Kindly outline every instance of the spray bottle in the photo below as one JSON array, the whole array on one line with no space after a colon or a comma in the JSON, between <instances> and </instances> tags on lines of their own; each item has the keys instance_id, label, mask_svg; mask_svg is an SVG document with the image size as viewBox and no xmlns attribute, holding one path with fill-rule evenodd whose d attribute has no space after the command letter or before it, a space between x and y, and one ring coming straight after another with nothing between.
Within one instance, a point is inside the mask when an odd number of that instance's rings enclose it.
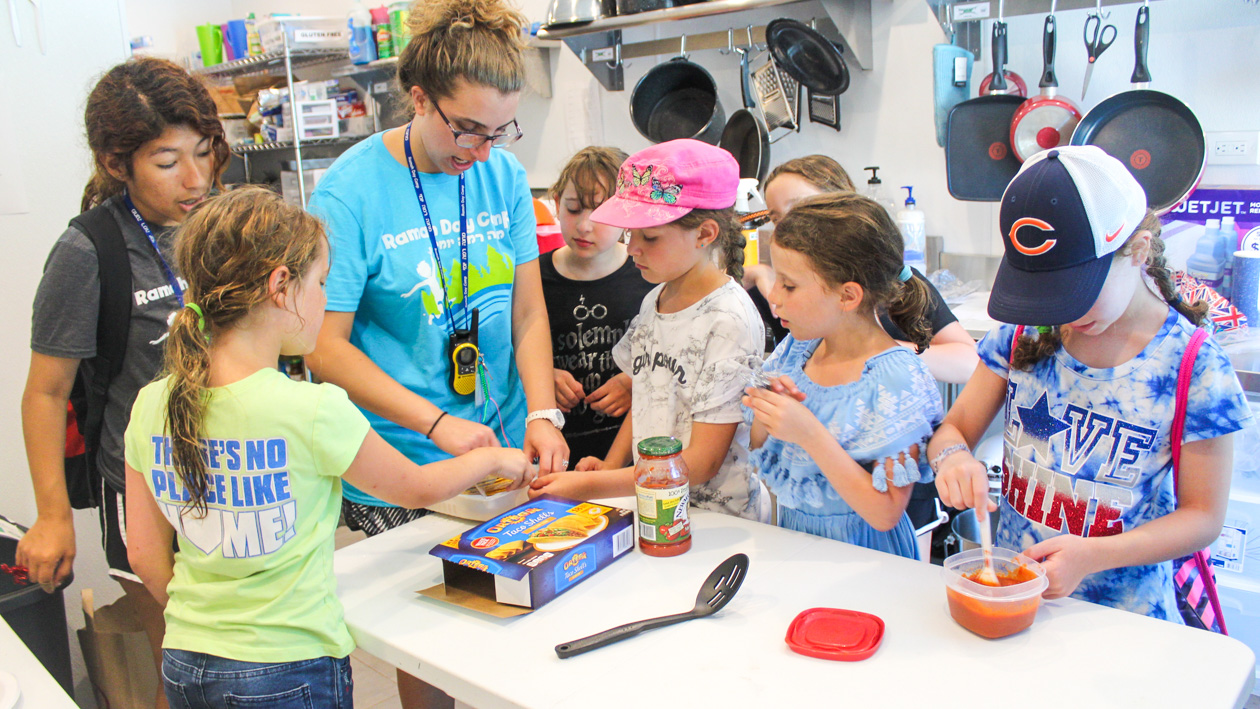
<instances>
[{"instance_id":1,"label":"spray bottle","mask_svg":"<svg viewBox=\"0 0 1260 709\"><path fill-rule=\"evenodd\" d=\"M362 4L361 0L357 0L348 16L349 37L349 58L353 64L360 65L369 63L377 59L376 46L373 35L371 14Z\"/></svg>"},{"instance_id":2,"label":"spray bottle","mask_svg":"<svg viewBox=\"0 0 1260 709\"><path fill-rule=\"evenodd\" d=\"M761 200L758 190L758 180L754 178L741 178L738 183L738 191L735 207L738 217L742 218L753 211L751 204L753 199ZM745 239L745 253L744 264L745 268L759 263L758 228L744 228L742 232Z\"/></svg>"},{"instance_id":3,"label":"spray bottle","mask_svg":"<svg viewBox=\"0 0 1260 709\"><path fill-rule=\"evenodd\" d=\"M911 185L901 187L909 192L904 203L904 208L897 213L896 220L897 225L902 234L905 243L904 258L905 263L923 273L927 270L925 255L925 244L926 240L925 225L925 216L923 212L916 209L916 202L913 197Z\"/></svg>"}]
</instances>

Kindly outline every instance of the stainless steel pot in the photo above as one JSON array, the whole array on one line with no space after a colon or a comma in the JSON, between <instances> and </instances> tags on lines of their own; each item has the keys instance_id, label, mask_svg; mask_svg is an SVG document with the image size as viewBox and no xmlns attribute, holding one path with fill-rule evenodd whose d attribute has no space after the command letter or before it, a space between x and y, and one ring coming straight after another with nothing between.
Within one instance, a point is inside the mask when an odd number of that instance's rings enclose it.
<instances>
[{"instance_id":1,"label":"stainless steel pot","mask_svg":"<svg viewBox=\"0 0 1260 709\"><path fill-rule=\"evenodd\" d=\"M959 552L980 548L980 531L979 524L976 519L974 509L968 509L956 515L951 523L951 531L960 544ZM1000 509L989 514L990 529L996 537L999 520Z\"/></svg>"},{"instance_id":2,"label":"stainless steel pot","mask_svg":"<svg viewBox=\"0 0 1260 709\"><path fill-rule=\"evenodd\" d=\"M705 68L680 56L651 68L637 83L631 95L630 110L633 123L642 135L655 143L684 138L693 138L714 145L719 143L725 124L725 113L718 98L715 80Z\"/></svg>"},{"instance_id":3,"label":"stainless steel pot","mask_svg":"<svg viewBox=\"0 0 1260 709\"><path fill-rule=\"evenodd\" d=\"M583 24L613 16L617 13L615 0L552 0L545 24L549 27Z\"/></svg>"}]
</instances>

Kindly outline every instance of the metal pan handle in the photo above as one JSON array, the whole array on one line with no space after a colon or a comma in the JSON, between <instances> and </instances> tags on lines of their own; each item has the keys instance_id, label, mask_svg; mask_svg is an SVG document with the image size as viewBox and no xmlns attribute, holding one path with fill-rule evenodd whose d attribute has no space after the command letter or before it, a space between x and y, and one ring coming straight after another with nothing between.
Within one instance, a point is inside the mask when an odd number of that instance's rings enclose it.
<instances>
[{"instance_id":1,"label":"metal pan handle","mask_svg":"<svg viewBox=\"0 0 1260 709\"><path fill-rule=\"evenodd\" d=\"M1130 80L1134 84L1150 84L1151 78L1147 65L1149 34L1149 7L1144 5L1138 9L1135 30L1135 68Z\"/></svg>"}]
</instances>

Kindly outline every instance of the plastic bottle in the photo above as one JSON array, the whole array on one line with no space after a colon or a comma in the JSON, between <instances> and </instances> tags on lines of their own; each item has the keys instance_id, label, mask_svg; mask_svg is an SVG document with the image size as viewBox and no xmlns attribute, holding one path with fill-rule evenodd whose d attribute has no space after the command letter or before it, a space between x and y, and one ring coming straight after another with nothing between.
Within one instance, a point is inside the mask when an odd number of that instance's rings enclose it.
<instances>
[{"instance_id":1,"label":"plastic bottle","mask_svg":"<svg viewBox=\"0 0 1260 709\"><path fill-rule=\"evenodd\" d=\"M758 180L754 178L744 178L739 180L736 207L737 216L741 217L754 211L750 203L753 198L761 199L758 190ZM742 229L745 240L744 253L745 251L744 266L746 268L759 263L758 229L754 227Z\"/></svg>"},{"instance_id":2,"label":"plastic bottle","mask_svg":"<svg viewBox=\"0 0 1260 709\"><path fill-rule=\"evenodd\" d=\"M378 59L385 59L394 56L392 34L388 7L382 6L370 9L374 35L377 48Z\"/></svg>"},{"instance_id":3,"label":"plastic bottle","mask_svg":"<svg viewBox=\"0 0 1260 709\"><path fill-rule=\"evenodd\" d=\"M862 192L863 195L875 201L885 208L891 217L895 218L897 210L891 198L884 188L882 181L877 174L879 166L870 166L863 169L871 172L871 176Z\"/></svg>"},{"instance_id":4,"label":"plastic bottle","mask_svg":"<svg viewBox=\"0 0 1260 709\"><path fill-rule=\"evenodd\" d=\"M1187 272L1205 284L1215 289L1220 288L1223 278L1226 260L1225 243L1220 234L1221 221L1217 219L1208 219L1203 234L1197 242L1195 252L1187 259L1186 268Z\"/></svg>"},{"instance_id":5,"label":"plastic bottle","mask_svg":"<svg viewBox=\"0 0 1260 709\"><path fill-rule=\"evenodd\" d=\"M897 225L902 234L905 244L904 259L906 264L924 273L927 269L925 257L925 245L926 241L925 224L925 214L920 210L916 209L916 202L913 197L911 185L901 187L909 192L904 203L904 208L897 213L896 220Z\"/></svg>"},{"instance_id":6,"label":"plastic bottle","mask_svg":"<svg viewBox=\"0 0 1260 709\"><path fill-rule=\"evenodd\" d=\"M350 31L349 46L349 57L352 63L357 65L366 64L375 60L377 56L375 43L372 31L372 18L370 12L357 0L349 14L347 23Z\"/></svg>"},{"instance_id":7,"label":"plastic bottle","mask_svg":"<svg viewBox=\"0 0 1260 709\"><path fill-rule=\"evenodd\" d=\"M661 436L646 438L638 443L639 458L635 471L635 487L638 511L639 546L642 553L651 556L665 557L680 555L691 548L689 512L689 479L687 467L681 456L682 444L677 438Z\"/></svg>"},{"instance_id":8,"label":"plastic bottle","mask_svg":"<svg viewBox=\"0 0 1260 709\"><path fill-rule=\"evenodd\" d=\"M1234 253L1239 247L1239 240L1234 216L1224 216L1221 220L1220 234L1223 244L1225 263L1222 279L1222 284L1219 292L1228 298L1232 296L1233 257Z\"/></svg>"},{"instance_id":9,"label":"plastic bottle","mask_svg":"<svg viewBox=\"0 0 1260 709\"><path fill-rule=\"evenodd\" d=\"M250 12L245 21L248 56L254 56L261 55L263 52L260 36L257 27L255 14Z\"/></svg>"}]
</instances>

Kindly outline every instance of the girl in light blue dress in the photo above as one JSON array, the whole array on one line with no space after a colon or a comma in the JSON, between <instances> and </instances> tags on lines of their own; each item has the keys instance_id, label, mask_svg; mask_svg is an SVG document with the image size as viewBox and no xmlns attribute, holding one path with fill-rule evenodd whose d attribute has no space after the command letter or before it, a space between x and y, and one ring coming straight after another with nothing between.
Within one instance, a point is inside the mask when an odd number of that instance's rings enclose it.
<instances>
[{"instance_id":1,"label":"girl in light blue dress","mask_svg":"<svg viewBox=\"0 0 1260 709\"><path fill-rule=\"evenodd\" d=\"M779 526L916 559L918 555L913 528L905 512L914 483L933 479L926 458L927 442L943 415L936 382L914 351L897 344L879 325L875 311L882 305L921 352L931 339L930 296L922 281L910 278L910 269L903 264L903 238L881 205L854 193L831 193L809 198L795 205L777 225L771 248L776 279L768 300L790 334L764 364L770 381L765 388L749 388L742 402L752 414L752 459L762 482L777 496Z\"/></svg>"}]
</instances>

